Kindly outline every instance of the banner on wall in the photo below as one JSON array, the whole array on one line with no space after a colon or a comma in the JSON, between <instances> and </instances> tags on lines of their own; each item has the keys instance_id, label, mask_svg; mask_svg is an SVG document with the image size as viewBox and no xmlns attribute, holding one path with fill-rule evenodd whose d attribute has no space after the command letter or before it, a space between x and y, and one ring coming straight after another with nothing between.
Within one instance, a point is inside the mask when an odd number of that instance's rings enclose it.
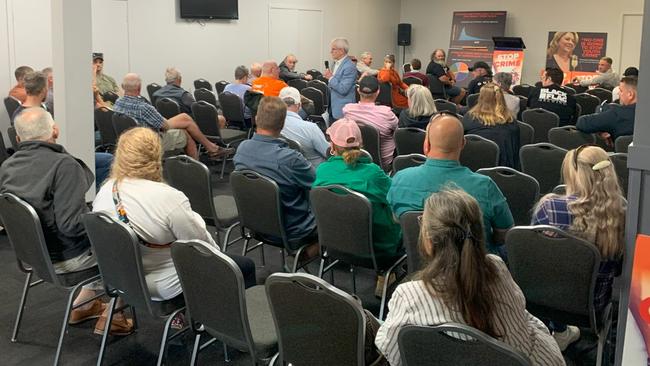
<instances>
[{"instance_id":1,"label":"banner on wall","mask_svg":"<svg viewBox=\"0 0 650 366\"><path fill-rule=\"evenodd\" d=\"M460 87L467 87L472 78L471 72L468 70L475 62L482 61L486 62L490 66L493 61L493 51L485 49L449 49L447 60L450 66L450 71L455 74L456 81L456 85Z\"/></svg>"},{"instance_id":2,"label":"banner on wall","mask_svg":"<svg viewBox=\"0 0 650 366\"><path fill-rule=\"evenodd\" d=\"M546 67L554 67L562 70L565 76L564 83L569 82L574 79L584 80L593 78L596 74L596 71L599 60L606 55L607 37L607 33L583 32L557 31L551 31L548 35L548 39L546 57Z\"/></svg>"},{"instance_id":3,"label":"banner on wall","mask_svg":"<svg viewBox=\"0 0 650 366\"><path fill-rule=\"evenodd\" d=\"M636 241L631 281L627 323L623 353L624 364L646 365L650 355L648 351L650 348L650 236L642 235L638 235Z\"/></svg>"},{"instance_id":4,"label":"banner on wall","mask_svg":"<svg viewBox=\"0 0 650 366\"><path fill-rule=\"evenodd\" d=\"M492 67L494 73L503 72L512 74L512 86L521 84L521 79L524 57L524 52L521 50L493 50Z\"/></svg>"},{"instance_id":5,"label":"banner on wall","mask_svg":"<svg viewBox=\"0 0 650 366\"><path fill-rule=\"evenodd\" d=\"M471 47L488 48L493 48L492 36L504 36L507 11L463 11L463 12L453 12L452 29L450 39L450 49Z\"/></svg>"}]
</instances>

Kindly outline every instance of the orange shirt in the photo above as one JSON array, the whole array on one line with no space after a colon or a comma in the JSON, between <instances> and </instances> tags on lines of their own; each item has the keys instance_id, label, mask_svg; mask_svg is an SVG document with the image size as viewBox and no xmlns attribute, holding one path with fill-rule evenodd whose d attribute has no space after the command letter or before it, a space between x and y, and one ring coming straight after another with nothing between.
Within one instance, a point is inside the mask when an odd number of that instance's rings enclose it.
<instances>
[{"instance_id":1,"label":"orange shirt","mask_svg":"<svg viewBox=\"0 0 650 366\"><path fill-rule=\"evenodd\" d=\"M280 92L283 88L288 86L284 81L270 77L266 76L262 76L254 80L251 86L252 91L260 92L264 94L264 96L279 96Z\"/></svg>"},{"instance_id":2,"label":"orange shirt","mask_svg":"<svg viewBox=\"0 0 650 366\"><path fill-rule=\"evenodd\" d=\"M23 103L25 102L27 96L26 93L26 89L23 87L18 86L20 85L15 85L9 92L9 96L13 97Z\"/></svg>"},{"instance_id":3,"label":"orange shirt","mask_svg":"<svg viewBox=\"0 0 650 366\"><path fill-rule=\"evenodd\" d=\"M393 107L398 108L408 108L408 101L407 97L400 92L400 90L405 90L409 87L404 83L403 83L398 73L394 70L380 69L377 77L380 82L387 82L391 84L391 92Z\"/></svg>"}]
</instances>

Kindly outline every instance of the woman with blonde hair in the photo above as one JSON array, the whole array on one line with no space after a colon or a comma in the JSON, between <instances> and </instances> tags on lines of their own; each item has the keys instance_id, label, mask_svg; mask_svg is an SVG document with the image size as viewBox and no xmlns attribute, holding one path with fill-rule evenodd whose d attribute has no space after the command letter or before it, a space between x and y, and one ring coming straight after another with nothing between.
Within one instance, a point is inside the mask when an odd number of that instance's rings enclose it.
<instances>
[{"instance_id":1,"label":"woman with blonde hair","mask_svg":"<svg viewBox=\"0 0 650 366\"><path fill-rule=\"evenodd\" d=\"M599 249L602 261L600 265L594 296L595 311L602 311L611 299L613 280L619 270L624 252L625 212L626 205L613 164L604 150L600 147L584 145L567 153L562 164L562 174L566 189L566 195L549 194L541 198L536 206L531 225L552 225L593 243ZM554 332L554 336L563 350L571 343L579 339L580 333L577 327L552 322L548 325Z\"/></svg>"},{"instance_id":2,"label":"woman with blonde hair","mask_svg":"<svg viewBox=\"0 0 650 366\"><path fill-rule=\"evenodd\" d=\"M404 94L408 86L402 80L395 68L395 56L391 54L384 56L384 67L378 71L377 78L380 83L389 83L391 87L392 107L401 109L408 108L408 103L407 98Z\"/></svg>"},{"instance_id":3,"label":"woman with blonde hair","mask_svg":"<svg viewBox=\"0 0 650 366\"><path fill-rule=\"evenodd\" d=\"M421 85L415 84L411 84L407 90L408 105L408 109L402 110L399 116L399 127L413 127L425 129L433 115L437 113L433 97L429 89Z\"/></svg>"},{"instance_id":4,"label":"woman with blonde hair","mask_svg":"<svg viewBox=\"0 0 650 366\"><path fill-rule=\"evenodd\" d=\"M546 68L559 68L565 73L573 71L576 69L578 61L577 56L572 53L579 41L579 37L577 32L556 32L553 37L547 49L547 55Z\"/></svg>"},{"instance_id":5,"label":"woman with blonde hair","mask_svg":"<svg viewBox=\"0 0 650 366\"><path fill-rule=\"evenodd\" d=\"M513 168L517 168L519 164L519 159L520 135L519 128L514 117L509 110L506 104L503 92L499 87L492 83L488 83L481 88L477 104L466 113L462 121L465 134L475 134L495 142L499 147L499 165Z\"/></svg>"},{"instance_id":6,"label":"woman with blonde hair","mask_svg":"<svg viewBox=\"0 0 650 366\"><path fill-rule=\"evenodd\" d=\"M559 349L542 322L526 311L526 301L522 292L512 278L504 262L497 255L487 254L483 229L482 214L477 201L460 189L448 188L432 194L425 202L420 231L419 250L424 268L415 274L414 280L398 286L389 303L390 312L378 332L375 342L378 348L386 357L392 366L401 365L398 341L399 330L406 325L435 325L451 322L467 324L511 346L526 355L533 365L555 366L565 364Z\"/></svg>"}]
</instances>

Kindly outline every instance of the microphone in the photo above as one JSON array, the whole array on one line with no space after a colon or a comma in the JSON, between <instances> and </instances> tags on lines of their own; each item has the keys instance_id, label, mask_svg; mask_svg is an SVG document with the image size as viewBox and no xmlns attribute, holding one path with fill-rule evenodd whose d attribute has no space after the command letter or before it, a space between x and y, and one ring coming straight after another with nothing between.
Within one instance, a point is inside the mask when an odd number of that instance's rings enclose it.
<instances>
[{"instance_id":1,"label":"microphone","mask_svg":"<svg viewBox=\"0 0 650 366\"><path fill-rule=\"evenodd\" d=\"M325 69L329 69L329 62L330 61L326 60L324 62Z\"/></svg>"}]
</instances>

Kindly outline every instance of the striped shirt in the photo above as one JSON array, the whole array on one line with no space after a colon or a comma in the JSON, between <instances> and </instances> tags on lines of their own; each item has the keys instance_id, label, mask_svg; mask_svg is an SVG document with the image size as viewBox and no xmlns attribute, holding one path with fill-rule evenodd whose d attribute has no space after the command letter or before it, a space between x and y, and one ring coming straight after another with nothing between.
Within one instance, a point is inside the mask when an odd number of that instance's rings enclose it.
<instances>
[{"instance_id":1,"label":"striped shirt","mask_svg":"<svg viewBox=\"0 0 650 366\"><path fill-rule=\"evenodd\" d=\"M499 340L511 346L526 355L534 366L547 366L566 365L556 342L551 336L545 325L539 320L526 311L525 306L526 301L522 292L512 278L506 266L500 258L494 255L488 255L488 259L492 261L497 268L498 276L497 281L492 289L492 294L497 301L494 311L495 323L497 333L503 335ZM451 309L439 298L430 294L423 281L411 281L398 286L389 303L390 312L379 330L375 340L376 346L386 357L392 366L398 366L402 364L398 346L398 334L401 328L407 325L414 325L431 326L451 322L466 324L461 313Z\"/></svg>"},{"instance_id":2,"label":"striped shirt","mask_svg":"<svg viewBox=\"0 0 650 366\"><path fill-rule=\"evenodd\" d=\"M158 131L162 130L164 126L164 117L150 104L146 102L143 98L125 95L117 100L113 108L116 113L120 113L128 116L136 120L140 124Z\"/></svg>"}]
</instances>

